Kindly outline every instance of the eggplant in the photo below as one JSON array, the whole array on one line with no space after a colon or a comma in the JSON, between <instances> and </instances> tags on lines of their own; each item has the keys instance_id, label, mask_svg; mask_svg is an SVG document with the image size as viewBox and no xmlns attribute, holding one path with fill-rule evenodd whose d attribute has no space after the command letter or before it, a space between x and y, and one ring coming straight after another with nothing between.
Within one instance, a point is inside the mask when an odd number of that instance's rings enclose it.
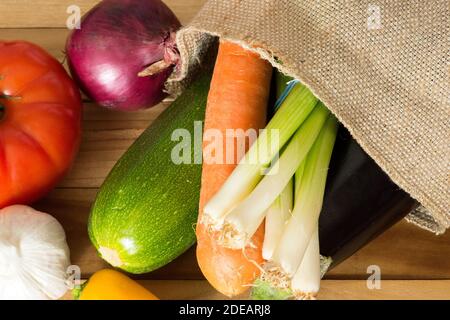
<instances>
[{"instance_id":1,"label":"eggplant","mask_svg":"<svg viewBox=\"0 0 450 320\"><path fill-rule=\"evenodd\" d=\"M392 181L351 136L349 132L341 125L339 129L330 162L322 208L319 218L319 238L321 258L321 272L323 273L338 265L403 218L419 205L418 203ZM293 290L275 285L264 276L255 281L251 294L251 298L257 300L285 300L293 297ZM287 80L279 73L275 73L274 85L277 102L273 111L275 111L281 100L280 96L284 89L284 94L290 90L285 88Z\"/></svg>"},{"instance_id":2,"label":"eggplant","mask_svg":"<svg viewBox=\"0 0 450 320\"><path fill-rule=\"evenodd\" d=\"M319 221L319 228L320 250L322 255L332 258L331 268L348 258L365 245L404 217L419 204L398 187L362 149L342 125L339 130L330 165L323 205Z\"/></svg>"}]
</instances>

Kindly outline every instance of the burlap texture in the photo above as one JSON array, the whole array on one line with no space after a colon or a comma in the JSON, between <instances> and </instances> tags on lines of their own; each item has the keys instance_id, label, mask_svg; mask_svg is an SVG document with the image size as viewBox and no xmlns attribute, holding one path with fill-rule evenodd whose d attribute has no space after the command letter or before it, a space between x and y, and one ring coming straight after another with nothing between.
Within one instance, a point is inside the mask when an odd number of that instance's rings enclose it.
<instances>
[{"instance_id":1,"label":"burlap texture","mask_svg":"<svg viewBox=\"0 0 450 320\"><path fill-rule=\"evenodd\" d=\"M372 1L230 0L209 0L190 25L178 32L177 41L182 60L181 69L176 80L182 79L195 71L203 53L216 36L237 42L256 51L283 72L298 79L307 85L328 107L349 130L353 136L365 150L397 184L429 210L433 217L425 217L422 210L410 218L412 222L421 224L438 234L450 226L449 151L449 80L448 76L449 38L449 5L447 1L376 1L377 6L371 5Z\"/></svg>"}]
</instances>

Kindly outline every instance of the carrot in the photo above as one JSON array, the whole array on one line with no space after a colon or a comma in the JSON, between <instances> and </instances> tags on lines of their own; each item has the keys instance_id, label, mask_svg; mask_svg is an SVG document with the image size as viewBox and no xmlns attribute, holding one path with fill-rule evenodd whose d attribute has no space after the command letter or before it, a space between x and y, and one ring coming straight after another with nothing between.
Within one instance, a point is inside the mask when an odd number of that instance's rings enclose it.
<instances>
[{"instance_id":1,"label":"carrot","mask_svg":"<svg viewBox=\"0 0 450 320\"><path fill-rule=\"evenodd\" d=\"M221 41L208 97L204 129L206 133L210 129L219 130L226 137L226 129L258 129L265 128L272 70L271 65L256 54L230 42ZM260 273L259 265L264 261L262 257L262 247L264 235L264 228L262 224L252 239L252 245L247 247L243 250L234 250L222 247L215 240L215 234L202 223L203 209L208 200L217 192L236 166L238 158L234 163L220 164L203 163L199 211L199 218L196 231L197 237L197 257L198 263L204 275L213 287L220 292L230 297L243 293L253 282ZM235 149L235 155L239 154L236 137L232 142ZM204 141L203 145L204 151L208 142ZM245 143L247 148L249 143Z\"/></svg>"}]
</instances>

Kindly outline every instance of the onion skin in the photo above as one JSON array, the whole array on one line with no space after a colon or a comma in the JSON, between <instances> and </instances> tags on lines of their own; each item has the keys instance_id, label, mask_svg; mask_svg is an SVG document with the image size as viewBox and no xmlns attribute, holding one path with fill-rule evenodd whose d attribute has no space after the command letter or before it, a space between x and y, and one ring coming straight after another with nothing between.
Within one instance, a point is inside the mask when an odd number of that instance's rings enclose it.
<instances>
[{"instance_id":1,"label":"onion skin","mask_svg":"<svg viewBox=\"0 0 450 320\"><path fill-rule=\"evenodd\" d=\"M164 84L178 62L178 52L175 45L175 32L182 26L172 11L160 0L103 0L83 17L81 28L73 30L66 43L66 52L71 73L83 92L94 101L105 107L126 111L131 111L156 105L166 96L164 92ZM166 66L158 73L148 76L138 76L142 71L151 65L162 60Z\"/></svg>"}]
</instances>

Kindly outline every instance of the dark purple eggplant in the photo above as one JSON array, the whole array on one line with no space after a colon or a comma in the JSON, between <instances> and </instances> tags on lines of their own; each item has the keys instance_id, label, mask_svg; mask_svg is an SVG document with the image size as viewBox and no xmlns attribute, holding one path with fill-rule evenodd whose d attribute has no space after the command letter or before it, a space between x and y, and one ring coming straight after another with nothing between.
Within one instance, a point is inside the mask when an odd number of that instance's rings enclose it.
<instances>
[{"instance_id":1,"label":"dark purple eggplant","mask_svg":"<svg viewBox=\"0 0 450 320\"><path fill-rule=\"evenodd\" d=\"M418 204L412 198L395 184L391 180L374 161L370 158L350 135L348 131L341 126L339 130L330 165L325 196L319 223L319 233L321 254L333 258L332 268L349 257L369 242L407 215Z\"/></svg>"}]
</instances>

